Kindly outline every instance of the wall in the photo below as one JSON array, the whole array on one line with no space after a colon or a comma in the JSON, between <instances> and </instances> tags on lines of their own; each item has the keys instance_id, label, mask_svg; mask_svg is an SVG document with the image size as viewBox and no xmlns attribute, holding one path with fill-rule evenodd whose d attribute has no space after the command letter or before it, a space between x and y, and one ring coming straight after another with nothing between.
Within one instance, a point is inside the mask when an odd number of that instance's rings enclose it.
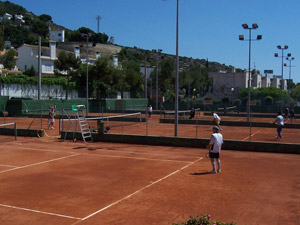
<instances>
[{"instance_id":1,"label":"wall","mask_svg":"<svg viewBox=\"0 0 300 225\"><path fill-rule=\"evenodd\" d=\"M240 89L246 88L248 87L247 83L248 79L248 73L242 72L244 73L227 73L213 72L209 72L209 77L213 79L213 94L214 98L218 98L220 99L226 97L228 97L232 99L237 98Z\"/></svg>"},{"instance_id":2,"label":"wall","mask_svg":"<svg viewBox=\"0 0 300 225\"><path fill-rule=\"evenodd\" d=\"M13 97L18 98L37 98L38 96L38 89L37 85L30 85L10 84L3 84L2 88L1 89L1 95L4 96L8 96L9 98ZM41 98L43 99L56 98L61 99L61 98L65 99L66 93L62 86L56 85L42 85L41 92ZM72 99L77 99L78 97L78 91L74 90L70 90L69 93L69 98Z\"/></svg>"}]
</instances>

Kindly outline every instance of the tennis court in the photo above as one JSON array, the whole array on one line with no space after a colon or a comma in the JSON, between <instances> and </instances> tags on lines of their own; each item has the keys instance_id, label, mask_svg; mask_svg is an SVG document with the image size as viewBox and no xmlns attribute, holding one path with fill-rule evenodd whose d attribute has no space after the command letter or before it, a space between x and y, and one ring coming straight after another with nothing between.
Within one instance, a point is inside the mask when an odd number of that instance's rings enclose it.
<instances>
[{"instance_id":1,"label":"tennis court","mask_svg":"<svg viewBox=\"0 0 300 225\"><path fill-rule=\"evenodd\" d=\"M104 119L104 126L108 126L111 128L110 133L143 135L164 136L174 136L174 124L159 123L160 115L153 114L151 118L148 122L141 122L140 117L144 118L145 116L138 113L121 118L136 119L133 121L115 121L111 119L108 120ZM275 140L276 132L276 127L272 128L262 127L252 127L250 132L250 127L228 126L223 126L221 121L222 132L224 139L233 140L249 141L251 135L251 141L275 142L286 143L300 143L300 133L297 129L283 128L282 132L283 138L279 140ZM45 131L45 137L59 137L59 120L57 119L53 130L49 130L47 127L48 118L33 118L5 117L5 123L17 123L17 128L24 128L39 129L42 127ZM204 138L209 138L211 134L211 129L213 125L178 124L178 136L181 137ZM74 128L72 124L69 120L64 120L62 127L62 129L74 131ZM222 117L222 120L235 121L246 121L247 118L243 117ZM267 122L271 123L275 120L271 118L252 118L258 122ZM97 120L92 119L87 121L93 130L97 130ZM212 120L212 117L200 115L201 120ZM104 117L111 116L113 117L119 114L115 113L111 114L103 114ZM92 116L102 116L99 113ZM79 130L79 126L77 126L77 130Z\"/></svg>"},{"instance_id":2,"label":"tennis court","mask_svg":"<svg viewBox=\"0 0 300 225\"><path fill-rule=\"evenodd\" d=\"M0 204L1 224L13 225L26 224L53 224L76 225L101 224L105 225L116 224L128 224L132 225L149 224L169 224L186 220L192 214L210 213L213 218L224 221L233 221L239 224L271 224L293 224L300 219L300 195L299 170L300 156L292 155L223 151L222 156L222 172L218 174L208 174L211 168L210 162L205 158L205 149L134 145L110 143L88 143L64 141L51 138L32 138L18 137L18 142L0 142Z\"/></svg>"}]
</instances>

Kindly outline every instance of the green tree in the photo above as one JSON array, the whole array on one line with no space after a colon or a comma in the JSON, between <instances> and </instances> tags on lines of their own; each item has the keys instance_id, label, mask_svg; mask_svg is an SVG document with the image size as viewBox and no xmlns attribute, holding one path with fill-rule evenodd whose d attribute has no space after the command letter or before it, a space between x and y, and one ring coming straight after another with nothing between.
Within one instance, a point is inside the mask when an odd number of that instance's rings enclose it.
<instances>
[{"instance_id":1,"label":"green tree","mask_svg":"<svg viewBox=\"0 0 300 225\"><path fill-rule=\"evenodd\" d=\"M98 99L103 95L107 94L107 91L110 84L113 79L113 68L111 64L111 60L107 57L99 57L96 61L94 66L92 68L90 74L89 72L89 77L92 82L93 91L96 91L96 98Z\"/></svg>"},{"instance_id":2,"label":"green tree","mask_svg":"<svg viewBox=\"0 0 300 225\"><path fill-rule=\"evenodd\" d=\"M70 83L70 78L73 77L80 75L79 74L79 68L81 63L80 59L75 57L74 54L70 53L67 53L63 51L58 56L57 60L54 61L54 64L56 68L56 73L60 74L61 75L66 74L67 78L66 97L67 100L68 98L69 89Z\"/></svg>"},{"instance_id":3,"label":"green tree","mask_svg":"<svg viewBox=\"0 0 300 225\"><path fill-rule=\"evenodd\" d=\"M169 58L162 61L161 60L160 67L159 77L158 79L159 83L159 87L163 94L171 92L174 92L174 82L175 76L174 72L175 68L175 63L173 59Z\"/></svg>"},{"instance_id":4,"label":"green tree","mask_svg":"<svg viewBox=\"0 0 300 225\"><path fill-rule=\"evenodd\" d=\"M143 80L142 76L141 76L139 64L133 61L130 61L124 64L124 72L125 78L124 76L125 85L127 88L126 92L127 91L130 91L132 97L141 97Z\"/></svg>"},{"instance_id":5,"label":"green tree","mask_svg":"<svg viewBox=\"0 0 300 225\"><path fill-rule=\"evenodd\" d=\"M4 33L1 26L0 27L0 50L3 50L4 48Z\"/></svg>"},{"instance_id":6,"label":"green tree","mask_svg":"<svg viewBox=\"0 0 300 225\"><path fill-rule=\"evenodd\" d=\"M33 22L32 27L32 32L44 37L46 37L47 36L49 32L47 23L46 23L43 21L39 19L35 19Z\"/></svg>"},{"instance_id":7,"label":"green tree","mask_svg":"<svg viewBox=\"0 0 300 225\"><path fill-rule=\"evenodd\" d=\"M52 17L51 16L46 14L43 14L37 17L42 21L46 23L50 21L52 21Z\"/></svg>"},{"instance_id":8,"label":"green tree","mask_svg":"<svg viewBox=\"0 0 300 225\"><path fill-rule=\"evenodd\" d=\"M0 61L4 66L4 67L8 69L12 69L16 64L15 55L16 57L16 51L12 49L11 49L5 53L0 59Z\"/></svg>"}]
</instances>

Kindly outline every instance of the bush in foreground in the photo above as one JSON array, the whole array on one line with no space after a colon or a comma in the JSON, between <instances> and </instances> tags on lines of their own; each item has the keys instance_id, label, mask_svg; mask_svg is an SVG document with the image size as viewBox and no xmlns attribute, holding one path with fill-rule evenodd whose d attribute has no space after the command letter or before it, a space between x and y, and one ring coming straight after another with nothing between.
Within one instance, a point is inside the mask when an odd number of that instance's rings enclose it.
<instances>
[{"instance_id":1,"label":"bush in foreground","mask_svg":"<svg viewBox=\"0 0 300 225\"><path fill-rule=\"evenodd\" d=\"M181 223L174 223L171 225L236 225L236 224L232 222L228 223L224 223L219 221L210 221L211 218L210 215L206 214L208 215L203 215L199 217L199 216L194 217L191 215L189 219L185 222Z\"/></svg>"}]
</instances>

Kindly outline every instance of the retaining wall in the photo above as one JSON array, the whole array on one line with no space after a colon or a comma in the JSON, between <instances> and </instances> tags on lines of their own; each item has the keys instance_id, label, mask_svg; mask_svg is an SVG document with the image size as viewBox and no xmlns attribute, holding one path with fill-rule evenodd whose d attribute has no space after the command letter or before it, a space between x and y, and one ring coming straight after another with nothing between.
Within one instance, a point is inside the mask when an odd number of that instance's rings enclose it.
<instances>
[{"instance_id":1,"label":"retaining wall","mask_svg":"<svg viewBox=\"0 0 300 225\"><path fill-rule=\"evenodd\" d=\"M44 135L44 130L25 129L18 129L17 127L17 136L32 137L43 137ZM0 135L5 135L14 136L14 129L12 128L0 128Z\"/></svg>"},{"instance_id":2,"label":"retaining wall","mask_svg":"<svg viewBox=\"0 0 300 225\"><path fill-rule=\"evenodd\" d=\"M93 133L93 140L96 142L104 142L123 143L136 144L147 145L172 146L181 147L202 148L206 148L209 142L209 139L184 138L176 137L172 137L150 136L134 135L112 134L103 134ZM237 140L224 140L222 148L224 150L248 151L259 152L282 153L300 154L300 144L273 143L263 142L235 141ZM81 132L67 132L66 139L73 139L73 134L76 139L82 140ZM66 133L65 131L61 131L61 137L64 138Z\"/></svg>"},{"instance_id":3,"label":"retaining wall","mask_svg":"<svg viewBox=\"0 0 300 225\"><path fill-rule=\"evenodd\" d=\"M214 125L216 124L212 121L208 120L178 120L178 123L181 124L189 124L210 125ZM250 127L250 122L244 121L221 121L221 124L219 125L230 126L237 126ZM273 123L259 122L251 122L251 126L254 127L265 127L276 128L277 126L277 125ZM300 129L300 124L292 124L288 123L284 125L285 128ZM160 123L169 123L174 124L175 120L173 119L160 119Z\"/></svg>"}]
</instances>

